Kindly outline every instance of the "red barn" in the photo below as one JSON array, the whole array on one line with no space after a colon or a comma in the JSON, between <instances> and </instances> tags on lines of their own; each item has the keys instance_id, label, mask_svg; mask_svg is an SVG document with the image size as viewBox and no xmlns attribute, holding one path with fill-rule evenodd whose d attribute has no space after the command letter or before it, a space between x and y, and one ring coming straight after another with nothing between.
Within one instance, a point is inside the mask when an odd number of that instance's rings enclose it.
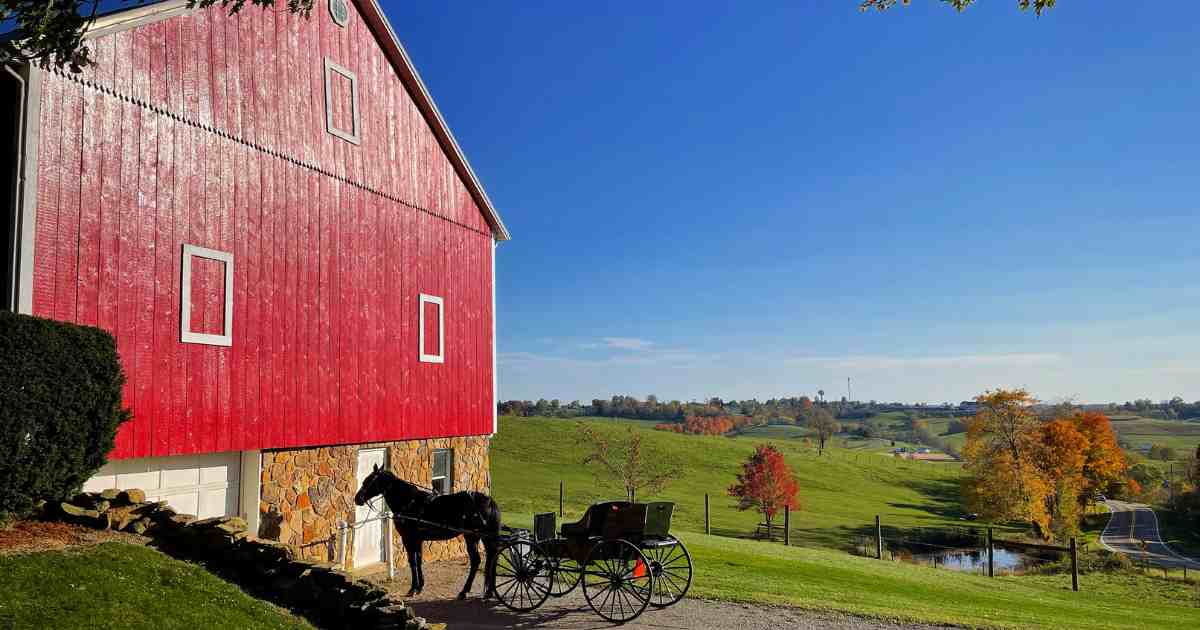
<instances>
[{"instance_id":1,"label":"red barn","mask_svg":"<svg viewBox=\"0 0 1200 630\"><path fill-rule=\"evenodd\" d=\"M381 463L409 480L447 490L489 489L488 445L495 423L494 246L509 234L375 0L318 0L310 18L250 7L231 17L221 9L191 10L180 0L122 10L98 20L87 41L99 63L80 74L31 66L4 69L2 106L13 128L15 167L5 173L3 297L10 309L103 328L114 334L128 378L125 398L135 417L121 428L108 464L86 488L137 487L185 512L206 516L242 514L261 535L295 545L308 557L329 558L336 523L366 517L350 500L366 470ZM355 535L353 561L361 566L384 558L382 531L375 523Z\"/></svg>"}]
</instances>

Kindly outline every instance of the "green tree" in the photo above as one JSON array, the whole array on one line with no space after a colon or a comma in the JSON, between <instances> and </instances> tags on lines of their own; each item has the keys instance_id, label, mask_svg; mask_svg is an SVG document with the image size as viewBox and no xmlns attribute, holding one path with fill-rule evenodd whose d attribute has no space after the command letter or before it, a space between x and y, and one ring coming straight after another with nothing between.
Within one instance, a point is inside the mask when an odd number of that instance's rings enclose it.
<instances>
[{"instance_id":1,"label":"green tree","mask_svg":"<svg viewBox=\"0 0 1200 630\"><path fill-rule=\"evenodd\" d=\"M95 21L101 4L101 0L0 0L0 22L13 25L13 31L20 36L0 42L0 63L43 61L77 73L94 62L91 50L84 40L85 34ZM289 11L308 17L312 9L314 0L188 0L189 7L205 8L217 5L233 14L242 10L247 3L266 9L285 4ZM149 0L121 0L121 5L132 6L147 4Z\"/></svg>"},{"instance_id":2,"label":"green tree","mask_svg":"<svg viewBox=\"0 0 1200 630\"><path fill-rule=\"evenodd\" d=\"M621 484L629 501L635 501L639 494L659 491L670 481L679 477L683 470L675 456L645 443L643 434L629 427L622 436L616 437L606 432L601 432L581 422L577 426L578 434L577 441L585 447L586 453L581 462L584 466L590 467L598 480L611 480Z\"/></svg>"},{"instance_id":3,"label":"green tree","mask_svg":"<svg viewBox=\"0 0 1200 630\"><path fill-rule=\"evenodd\" d=\"M808 427L814 431L818 439L819 446L819 450L823 452L827 442L833 435L841 430L840 426L835 420L830 412L823 408L818 408L812 412L808 421Z\"/></svg>"},{"instance_id":4,"label":"green tree","mask_svg":"<svg viewBox=\"0 0 1200 630\"><path fill-rule=\"evenodd\" d=\"M871 9L886 10L896 5L898 1L904 5L909 5L912 0L862 0L859 10L866 11ZM1016 0L1021 10L1034 9L1035 14L1040 16L1044 11L1055 6L1055 0ZM976 0L940 0L961 12L973 4Z\"/></svg>"}]
</instances>

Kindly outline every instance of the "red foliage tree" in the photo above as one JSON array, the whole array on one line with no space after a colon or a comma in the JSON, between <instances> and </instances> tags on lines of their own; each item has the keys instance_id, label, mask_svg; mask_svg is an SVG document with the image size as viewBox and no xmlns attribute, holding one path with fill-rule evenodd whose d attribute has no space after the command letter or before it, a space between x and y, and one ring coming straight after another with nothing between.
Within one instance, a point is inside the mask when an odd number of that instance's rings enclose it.
<instances>
[{"instance_id":1,"label":"red foliage tree","mask_svg":"<svg viewBox=\"0 0 1200 630\"><path fill-rule=\"evenodd\" d=\"M764 444L757 447L755 452L743 465L742 472L737 475L738 482L728 488L728 494L738 499L738 510L756 509L763 514L765 522L769 525L778 512L786 507L794 510L799 509L798 484L784 460L783 454L771 445Z\"/></svg>"}]
</instances>

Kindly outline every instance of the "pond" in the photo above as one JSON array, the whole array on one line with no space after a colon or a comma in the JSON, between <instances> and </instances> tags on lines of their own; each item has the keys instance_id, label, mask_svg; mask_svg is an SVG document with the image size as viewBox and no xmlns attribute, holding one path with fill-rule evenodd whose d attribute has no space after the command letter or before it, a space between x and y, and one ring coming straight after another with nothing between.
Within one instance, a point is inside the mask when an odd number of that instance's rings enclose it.
<instances>
[{"instance_id":1,"label":"pond","mask_svg":"<svg viewBox=\"0 0 1200 630\"><path fill-rule=\"evenodd\" d=\"M954 570L979 573L986 573L988 561L986 549L961 549L957 550L946 550L931 554L913 554L912 562L923 564L929 564ZM995 547L993 554L996 572L1020 572L1047 560L1033 555Z\"/></svg>"}]
</instances>

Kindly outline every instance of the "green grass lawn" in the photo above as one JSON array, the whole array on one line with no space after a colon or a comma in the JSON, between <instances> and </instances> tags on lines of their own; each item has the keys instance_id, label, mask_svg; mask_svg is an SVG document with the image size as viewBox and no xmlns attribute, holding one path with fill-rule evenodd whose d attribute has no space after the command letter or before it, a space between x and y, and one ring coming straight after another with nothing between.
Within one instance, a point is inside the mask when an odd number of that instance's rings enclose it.
<instances>
[{"instance_id":1,"label":"green grass lawn","mask_svg":"<svg viewBox=\"0 0 1200 630\"><path fill-rule=\"evenodd\" d=\"M308 623L276 607L247 595L237 587L211 574L199 566L173 559L153 549L120 543L105 544L73 550L4 556L0 557L0 628L143 628L152 630L210 628L266 629L285 628L313 628Z\"/></svg>"},{"instance_id":2,"label":"green grass lawn","mask_svg":"<svg viewBox=\"0 0 1200 630\"><path fill-rule=\"evenodd\" d=\"M871 449L833 448L821 458L784 432L733 438L691 436L650 430L652 423L588 419L607 430L618 431L629 425L646 432L648 441L681 457L685 472L657 498L677 502L673 531L687 543L696 565L692 596L724 600L777 604L894 619L984 627L1101 628L1183 628L1200 626L1200 591L1195 584L1138 575L1098 574L1081 576L1081 593L1071 593L1069 575L986 577L924 566L857 557L843 551L850 533L872 523L875 514L882 514L884 523L900 526L961 525L957 518L959 465L900 462ZM492 445L493 488L508 524L528 527L532 513L557 509L559 479L565 481L567 519L576 518L589 503L620 494L612 487L602 487L578 464L583 455L575 443L575 421L538 418L502 418ZM695 533L703 530L703 493L711 493L714 532L739 535L751 531L758 516L737 511L721 490L732 482L739 463L764 439L780 447L800 481L803 510L794 516L794 546Z\"/></svg>"},{"instance_id":3,"label":"green grass lawn","mask_svg":"<svg viewBox=\"0 0 1200 630\"><path fill-rule=\"evenodd\" d=\"M694 596L740 601L772 603L913 621L991 627L1096 628L1183 628L1200 626L1200 594L1195 585L1143 576L1098 574L1081 576L1081 593L1071 592L1069 575L999 577L994 579L942 569L857 557L827 550L792 547L685 533L682 537L695 558Z\"/></svg>"},{"instance_id":4,"label":"green grass lawn","mask_svg":"<svg viewBox=\"0 0 1200 630\"><path fill-rule=\"evenodd\" d=\"M629 426L645 433L647 442L676 455L682 462L684 473L655 498L676 502L675 523L680 529L703 531L704 493L709 493L713 532L734 536L752 533L760 517L757 513L736 511L734 500L725 494L744 460L751 454L757 444L770 441L783 452L799 481L802 509L792 516L794 544L845 549L854 533L873 525L875 515L881 515L884 524L900 527L947 525L961 525L958 489L960 465L902 461L885 455L889 443L879 442L868 448L843 448L839 437L823 457L794 438L750 435L733 438L685 435L651 430L653 423L607 419L590 421L606 430L619 431ZM577 518L590 503L622 495L616 486L598 485L592 474L580 465L584 453L576 444L576 420L504 417L492 445L493 488L503 510L524 513L558 510L558 480L565 482L566 518Z\"/></svg>"}]
</instances>

